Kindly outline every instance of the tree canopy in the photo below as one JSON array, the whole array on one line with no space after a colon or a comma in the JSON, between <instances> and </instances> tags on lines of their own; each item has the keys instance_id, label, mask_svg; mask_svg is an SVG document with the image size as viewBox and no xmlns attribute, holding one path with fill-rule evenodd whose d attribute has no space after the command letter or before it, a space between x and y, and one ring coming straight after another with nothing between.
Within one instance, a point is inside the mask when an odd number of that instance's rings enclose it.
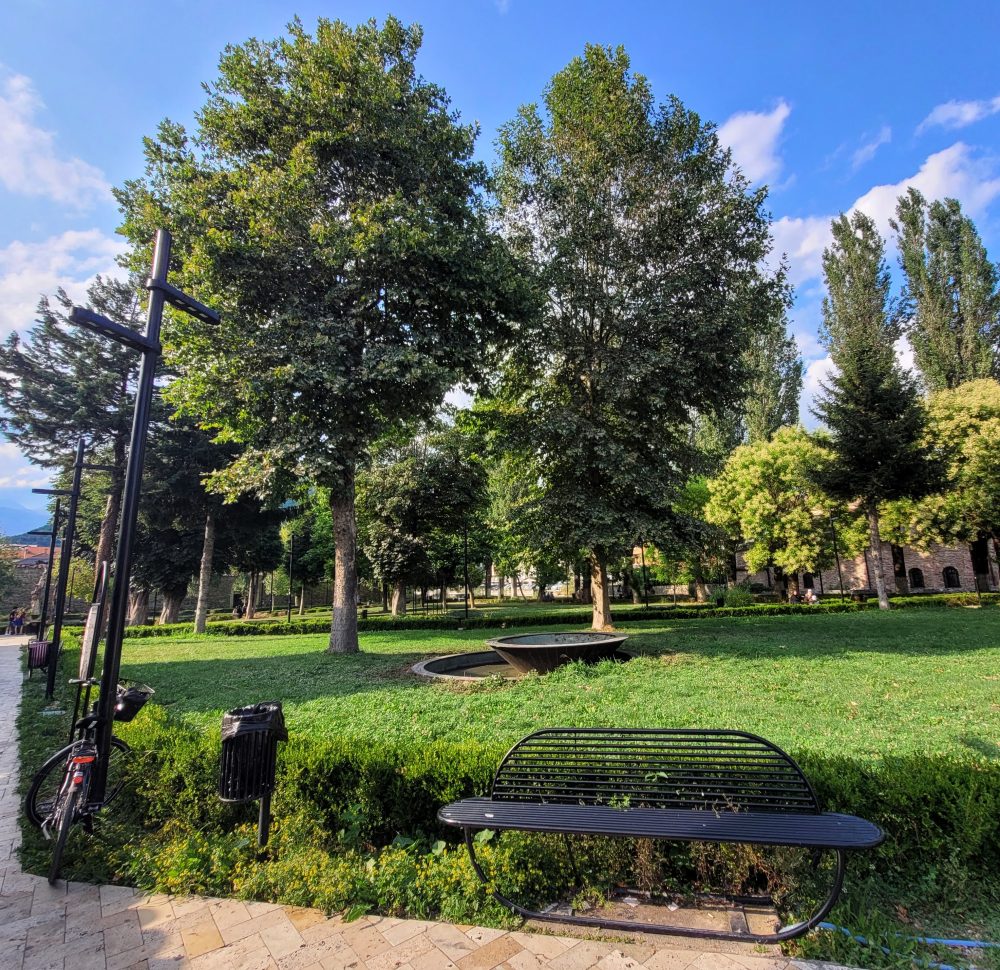
<instances>
[{"instance_id":1,"label":"tree canopy","mask_svg":"<svg viewBox=\"0 0 1000 970\"><path fill-rule=\"evenodd\" d=\"M906 279L902 309L908 320L907 331L917 365L929 389L954 388L965 382L989 377L1000 378L1000 282L996 266L989 261L977 230L955 198L929 202L912 186L898 201L896 221L891 222L898 235L901 265Z\"/></svg>"},{"instance_id":2,"label":"tree canopy","mask_svg":"<svg viewBox=\"0 0 1000 970\"><path fill-rule=\"evenodd\" d=\"M242 454L215 481L231 491L279 492L290 478L329 488L336 548L332 652L357 650L354 493L356 472L374 442L402 423L431 416L450 386L476 373L511 304L511 271L505 248L489 229L483 198L487 171L472 158L476 128L459 123L443 90L419 77L414 66L422 31L389 17L380 28L374 21L355 27L321 18L313 35L295 20L285 36L267 42L254 39L226 49L192 135L169 121L146 143L147 175L118 191L128 237L144 245L155 225L165 225L176 234L178 279L225 311L221 328L177 320L172 332L172 358L180 376L174 397L184 411L243 446Z\"/></svg>"},{"instance_id":3,"label":"tree canopy","mask_svg":"<svg viewBox=\"0 0 1000 970\"><path fill-rule=\"evenodd\" d=\"M501 130L498 217L502 231L529 268L540 311L517 321L513 350L503 360L499 380L477 404L495 450L511 452L526 482L540 485L534 500L539 543L556 549L587 550L594 588L594 627L610 624L606 566L615 549L630 548L641 531L652 538L670 519L670 507L697 456L691 433L694 416L737 405L746 377L745 355L752 333L773 320L786 292L782 278L761 269L771 244L763 190L751 191L712 129L674 98L656 105L646 78L632 73L624 50L590 46L554 77L544 92L544 110L528 104Z\"/></svg>"}]
</instances>

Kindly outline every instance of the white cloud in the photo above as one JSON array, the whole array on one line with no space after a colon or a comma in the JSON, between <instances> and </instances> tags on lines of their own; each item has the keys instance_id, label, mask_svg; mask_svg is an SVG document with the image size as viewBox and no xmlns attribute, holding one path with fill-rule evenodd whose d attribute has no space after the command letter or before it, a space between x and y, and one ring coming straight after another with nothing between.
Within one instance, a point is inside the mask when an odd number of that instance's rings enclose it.
<instances>
[{"instance_id":1,"label":"white cloud","mask_svg":"<svg viewBox=\"0 0 1000 970\"><path fill-rule=\"evenodd\" d=\"M510 0L494 0L495 6L498 11L502 16L508 13L510 5Z\"/></svg>"},{"instance_id":2,"label":"white cloud","mask_svg":"<svg viewBox=\"0 0 1000 970\"><path fill-rule=\"evenodd\" d=\"M96 275L117 275L121 273L114 260L124 247L123 242L96 229L83 231L68 231L38 243L13 242L0 250L0 337L4 337L12 331L28 329L35 319L35 310L41 295L53 295L60 285L74 298L80 299Z\"/></svg>"},{"instance_id":3,"label":"white cloud","mask_svg":"<svg viewBox=\"0 0 1000 970\"><path fill-rule=\"evenodd\" d=\"M36 115L44 106L30 79L23 75L7 72L0 68L0 145L0 183L11 192L31 196L41 196L78 209L87 208L97 201L110 201L109 187L101 170L76 157L60 158L57 154L54 134L36 124Z\"/></svg>"},{"instance_id":4,"label":"white cloud","mask_svg":"<svg viewBox=\"0 0 1000 970\"><path fill-rule=\"evenodd\" d=\"M878 134L872 139L861 145L852 155L852 170L857 170L873 158L878 149L883 145L890 142L892 133L890 125L883 125Z\"/></svg>"},{"instance_id":5,"label":"white cloud","mask_svg":"<svg viewBox=\"0 0 1000 970\"><path fill-rule=\"evenodd\" d=\"M30 464L14 443L0 441L0 489L24 489L47 486L51 479L51 473Z\"/></svg>"},{"instance_id":6,"label":"white cloud","mask_svg":"<svg viewBox=\"0 0 1000 970\"><path fill-rule=\"evenodd\" d=\"M911 186L918 189L928 199L956 198L961 202L964 212L973 217L980 215L1000 193L1000 178L995 160L976 156L971 148L963 142L958 142L948 148L929 156L915 174L895 183L875 186L858 198L848 211L861 210L874 219L881 233L891 242L889 220L895 213L898 198ZM775 242L774 254L776 258L787 252L789 264L789 278L794 285L821 276L823 250L829 245L831 216L783 217L773 223L772 230Z\"/></svg>"},{"instance_id":7,"label":"white cloud","mask_svg":"<svg viewBox=\"0 0 1000 970\"><path fill-rule=\"evenodd\" d=\"M875 186L857 200L851 210L859 209L874 219L883 233L889 231L888 220L894 215L898 199L911 185L929 199L957 198L961 203L964 211L971 216L979 215L1000 193L1000 177L996 177L996 164L991 160L976 158L969 146L962 142L958 142L948 148L929 156L916 174L893 184Z\"/></svg>"},{"instance_id":8,"label":"white cloud","mask_svg":"<svg viewBox=\"0 0 1000 970\"><path fill-rule=\"evenodd\" d=\"M803 384L800 399L799 419L802 424L809 428L815 428L820 424L811 412L816 400L822 392L822 385L827 382L835 370L831 357L828 355L808 363L803 376Z\"/></svg>"},{"instance_id":9,"label":"white cloud","mask_svg":"<svg viewBox=\"0 0 1000 970\"><path fill-rule=\"evenodd\" d=\"M778 174L781 168L781 160L777 154L777 147L784 123L790 115L791 107L782 99L770 113L744 112L733 115L717 129L720 142L730 148L735 162L751 182L765 181Z\"/></svg>"},{"instance_id":10,"label":"white cloud","mask_svg":"<svg viewBox=\"0 0 1000 970\"><path fill-rule=\"evenodd\" d=\"M830 217L824 216L798 218L785 216L772 223L775 262L783 253L788 256L789 276L790 282L797 285L820 275L822 267L822 252L829 242L830 234Z\"/></svg>"},{"instance_id":11,"label":"white cloud","mask_svg":"<svg viewBox=\"0 0 1000 970\"><path fill-rule=\"evenodd\" d=\"M964 101L952 100L935 107L916 129L917 135L934 126L939 126L949 129L958 129L979 121L994 114L1000 113L1000 94L994 98L976 101Z\"/></svg>"}]
</instances>

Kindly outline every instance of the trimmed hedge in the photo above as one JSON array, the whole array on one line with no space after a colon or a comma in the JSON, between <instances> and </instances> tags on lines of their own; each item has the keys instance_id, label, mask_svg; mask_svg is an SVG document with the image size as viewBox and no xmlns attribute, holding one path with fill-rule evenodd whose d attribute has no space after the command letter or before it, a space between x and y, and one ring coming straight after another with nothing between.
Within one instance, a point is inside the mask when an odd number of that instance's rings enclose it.
<instances>
[{"instance_id":1,"label":"trimmed hedge","mask_svg":"<svg viewBox=\"0 0 1000 970\"><path fill-rule=\"evenodd\" d=\"M467 619L452 616L374 617L357 620L360 632L416 630L456 630L559 625L588 626L593 615L589 609L534 613L502 618L491 616L471 616ZM845 613L877 608L877 600L860 603L826 600L816 604L762 603L737 607L690 606L686 607L656 607L640 610L634 609L618 615L619 622L635 622L649 620L676 620L718 617L734 617ZM275 619L207 623L205 635L234 637L314 634L329 633L330 621L324 618L307 618L286 622ZM972 593L896 597L891 600L894 606L906 608L950 607L978 605L976 595ZM193 633L193 625L188 623L130 627L126 631L126 638L143 638ZM982 593L982 604L1000 603L1000 593Z\"/></svg>"}]
</instances>

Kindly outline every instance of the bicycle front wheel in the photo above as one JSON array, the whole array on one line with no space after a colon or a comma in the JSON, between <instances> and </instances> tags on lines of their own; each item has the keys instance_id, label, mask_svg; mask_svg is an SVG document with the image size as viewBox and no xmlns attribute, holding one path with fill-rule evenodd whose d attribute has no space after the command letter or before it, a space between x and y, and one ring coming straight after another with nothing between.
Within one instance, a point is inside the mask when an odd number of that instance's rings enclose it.
<instances>
[{"instance_id":1,"label":"bicycle front wheel","mask_svg":"<svg viewBox=\"0 0 1000 970\"><path fill-rule=\"evenodd\" d=\"M63 795L56 810L58 814L58 827L54 842L48 878L49 883L53 884L57 881L61 865L62 857L68 837L69 831L75 820L79 795L79 790L70 786Z\"/></svg>"},{"instance_id":2,"label":"bicycle front wheel","mask_svg":"<svg viewBox=\"0 0 1000 970\"><path fill-rule=\"evenodd\" d=\"M32 824L39 828L52 814L59 794L62 789L70 757L78 742L74 742L52 755L35 774L25 797L24 806L25 813ZM122 739L112 736L107 776L105 805L120 791L125 779L125 766L131 749Z\"/></svg>"}]
</instances>

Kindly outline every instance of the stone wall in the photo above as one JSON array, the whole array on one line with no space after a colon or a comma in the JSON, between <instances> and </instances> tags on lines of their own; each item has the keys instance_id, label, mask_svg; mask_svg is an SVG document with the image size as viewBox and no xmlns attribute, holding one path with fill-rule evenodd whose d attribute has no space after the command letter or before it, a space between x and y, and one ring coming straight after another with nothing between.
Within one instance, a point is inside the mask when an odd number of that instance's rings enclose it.
<instances>
[{"instance_id":1,"label":"stone wall","mask_svg":"<svg viewBox=\"0 0 1000 970\"><path fill-rule=\"evenodd\" d=\"M901 547L901 563L893 558L893 546L883 542L883 561L890 593L964 591L976 591L976 582L970 550L967 545L950 546L933 545L926 552L910 547ZM841 558L841 571L844 591L875 588L873 565L868 550L854 559ZM836 565L812 577L812 586L819 593L840 593L841 585ZM988 573L981 575L980 582L982 588L994 591L1000 590L1000 571L993 546L988 544ZM775 581L774 570L748 574L742 557L738 556L738 579L773 587ZM948 568L957 571L958 586L946 586L945 572ZM911 584L913 569L920 569L924 584L922 588ZM807 576L799 574L800 587L806 584Z\"/></svg>"}]
</instances>

